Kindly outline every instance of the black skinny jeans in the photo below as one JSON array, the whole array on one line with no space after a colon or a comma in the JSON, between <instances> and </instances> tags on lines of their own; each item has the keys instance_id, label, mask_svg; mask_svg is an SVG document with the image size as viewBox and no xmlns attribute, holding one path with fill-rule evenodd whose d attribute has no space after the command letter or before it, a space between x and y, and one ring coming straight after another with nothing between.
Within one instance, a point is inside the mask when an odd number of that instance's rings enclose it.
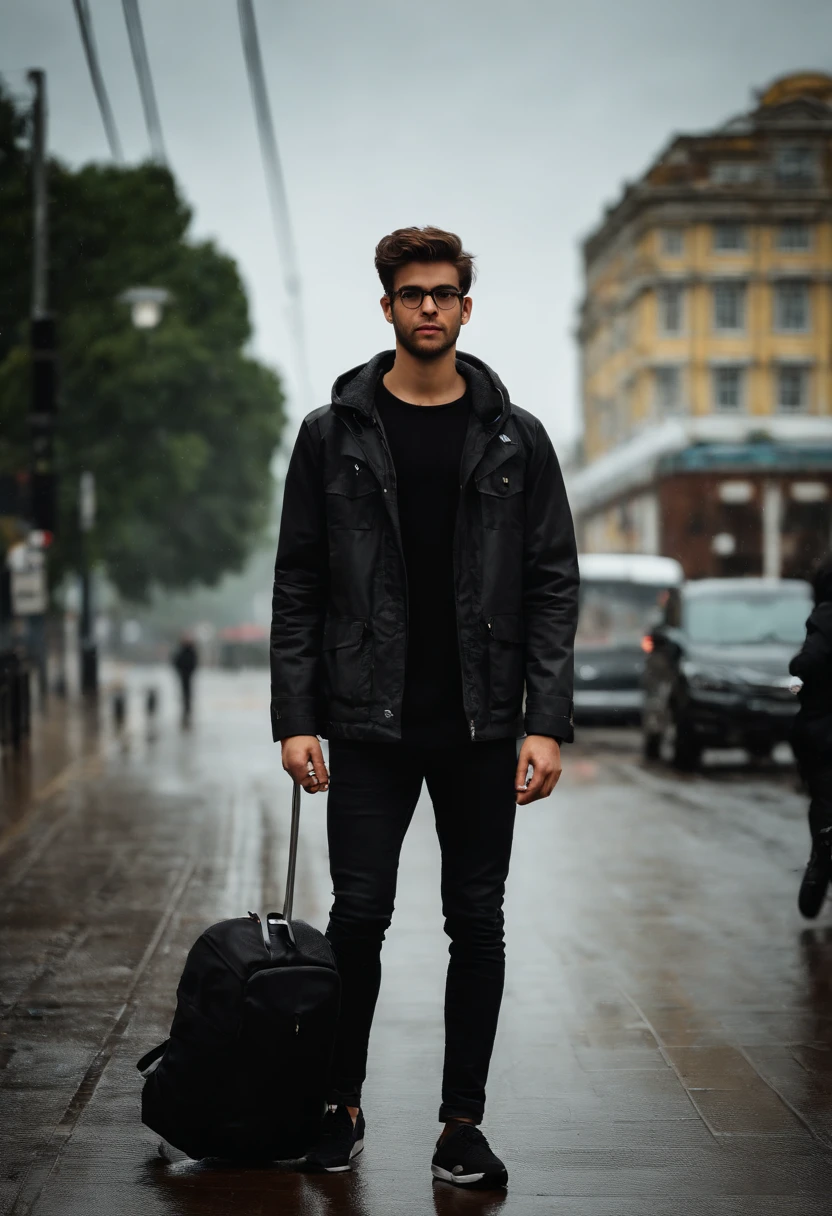
<instances>
[{"instance_id":1,"label":"black skinny jeans","mask_svg":"<svg viewBox=\"0 0 832 1216\"><path fill-rule=\"evenodd\" d=\"M512 739L441 748L334 741L330 743L331 786L328 798L328 837L334 897L327 934L335 952L342 982L341 1013L334 1054L330 1102L358 1106L365 1077L369 1036L381 979L380 949L393 914L400 851L425 779L433 805L442 858L441 889L445 931L451 940L445 999L445 1054L440 1122L463 1116L479 1123L483 1114L486 1083L503 990L505 964L502 905L510 858L515 812L516 741Z\"/></svg>"},{"instance_id":2,"label":"black skinny jeans","mask_svg":"<svg viewBox=\"0 0 832 1216\"><path fill-rule=\"evenodd\" d=\"M827 716L824 720L797 718L792 737L792 745L804 783L810 795L809 824L813 845L825 839L828 844L832 839L832 716Z\"/></svg>"}]
</instances>

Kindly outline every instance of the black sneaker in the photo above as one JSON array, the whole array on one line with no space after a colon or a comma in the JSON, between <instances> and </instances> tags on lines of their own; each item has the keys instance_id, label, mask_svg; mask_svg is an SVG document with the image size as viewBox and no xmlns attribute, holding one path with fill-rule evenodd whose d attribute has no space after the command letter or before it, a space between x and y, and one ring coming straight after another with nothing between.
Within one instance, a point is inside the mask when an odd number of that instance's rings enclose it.
<instances>
[{"instance_id":1,"label":"black sneaker","mask_svg":"<svg viewBox=\"0 0 832 1216\"><path fill-rule=\"evenodd\" d=\"M817 917L823 905L832 876L832 857L829 846L825 844L815 845L813 847L801 884L798 899L799 910L806 919L813 919Z\"/></svg>"},{"instance_id":2,"label":"black sneaker","mask_svg":"<svg viewBox=\"0 0 832 1216\"><path fill-rule=\"evenodd\" d=\"M493 1189L506 1187L508 1179L508 1173L503 1163L492 1151L485 1137L476 1125L461 1122L457 1128L438 1141L432 1161L432 1172L435 1178L460 1186L475 1189Z\"/></svg>"},{"instance_id":3,"label":"black sneaker","mask_svg":"<svg viewBox=\"0 0 832 1216\"><path fill-rule=\"evenodd\" d=\"M330 1107L323 1119L320 1135L315 1145L301 1160L307 1168L332 1172L343 1172L349 1170L352 1159L363 1150L364 1144L365 1123L363 1115L360 1109L355 1124L346 1106L340 1105L336 1107Z\"/></svg>"}]
</instances>

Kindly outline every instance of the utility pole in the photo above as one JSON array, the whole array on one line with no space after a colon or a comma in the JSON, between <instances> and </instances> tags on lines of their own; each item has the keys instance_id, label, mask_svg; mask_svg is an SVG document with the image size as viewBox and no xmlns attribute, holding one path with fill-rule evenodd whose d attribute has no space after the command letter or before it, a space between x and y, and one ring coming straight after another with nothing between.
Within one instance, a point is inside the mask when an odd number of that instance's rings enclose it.
<instances>
[{"instance_id":1,"label":"utility pole","mask_svg":"<svg viewBox=\"0 0 832 1216\"><path fill-rule=\"evenodd\" d=\"M56 379L56 339L55 322L48 309L49 229L46 135L47 127L46 77L43 70L31 70L28 75L34 90L31 157L33 230L32 243L31 350L32 372L32 393L30 407L31 454L29 484L29 522L32 530L46 534L48 542L56 531L56 486L54 466L54 434L57 406ZM45 701L47 689L45 613L34 613L29 619L30 644L38 672L41 700Z\"/></svg>"}]
</instances>

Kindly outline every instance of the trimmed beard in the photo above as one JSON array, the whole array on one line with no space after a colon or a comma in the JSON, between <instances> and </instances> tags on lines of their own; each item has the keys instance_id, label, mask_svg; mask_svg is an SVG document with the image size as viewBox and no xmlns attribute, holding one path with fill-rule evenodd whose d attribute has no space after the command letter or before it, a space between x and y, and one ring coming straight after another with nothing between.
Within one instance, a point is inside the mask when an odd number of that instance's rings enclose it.
<instances>
[{"instance_id":1,"label":"trimmed beard","mask_svg":"<svg viewBox=\"0 0 832 1216\"><path fill-rule=\"evenodd\" d=\"M426 349L418 346L413 342L407 333L402 332L393 313L393 328L398 343L412 356L420 360L427 362L433 361L455 346L461 329L461 316L454 332L449 332L446 341L438 347Z\"/></svg>"}]
</instances>

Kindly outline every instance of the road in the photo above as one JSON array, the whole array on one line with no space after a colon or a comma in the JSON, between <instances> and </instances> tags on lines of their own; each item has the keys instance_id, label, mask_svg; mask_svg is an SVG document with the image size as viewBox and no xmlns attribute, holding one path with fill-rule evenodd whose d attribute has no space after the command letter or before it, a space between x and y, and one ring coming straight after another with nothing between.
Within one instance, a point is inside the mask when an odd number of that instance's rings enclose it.
<instances>
[{"instance_id":1,"label":"road","mask_svg":"<svg viewBox=\"0 0 832 1216\"><path fill-rule=\"evenodd\" d=\"M438 899L438 853L428 803L423 799L407 840L365 1095L368 1146L351 1176L320 1177L159 1159L156 1138L139 1122L138 1056L166 1036L185 951L205 925L280 900L290 792L268 733L265 674L202 674L192 730L180 730L167 671L129 671L130 712L122 735L112 727L106 697L98 717L55 710L38 729L31 757L3 768L0 822L0 1212L5 1216L258 1216L278 1212L335 1216L423 1216L463 1212L531 1216L811 1216L830 1211L832 1168L832 913L808 927L795 910L796 889L806 852L804 801L787 766L748 768L735 756L697 776L678 777L640 762L635 731L584 731L565 755L565 775L552 800L521 810L507 901L508 977L484 1128L511 1171L507 1195L463 1194L430 1179L442 1046L441 1004L446 950ZM324 927L329 897L322 798L304 798L296 914ZM162 716L150 732L140 712L143 689L161 687Z\"/></svg>"}]
</instances>

